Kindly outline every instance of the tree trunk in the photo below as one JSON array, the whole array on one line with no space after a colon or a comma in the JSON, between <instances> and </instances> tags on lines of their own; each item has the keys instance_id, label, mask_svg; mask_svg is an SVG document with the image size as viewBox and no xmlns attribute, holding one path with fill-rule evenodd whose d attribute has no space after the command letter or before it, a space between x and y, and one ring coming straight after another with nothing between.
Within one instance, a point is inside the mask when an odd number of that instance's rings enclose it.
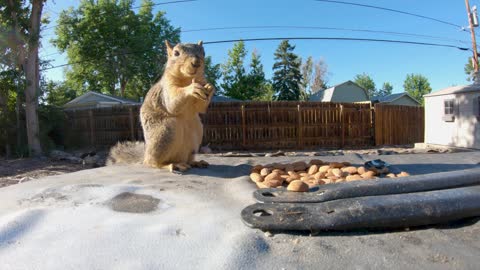
<instances>
[{"instance_id":1,"label":"tree trunk","mask_svg":"<svg viewBox=\"0 0 480 270\"><path fill-rule=\"evenodd\" d=\"M15 111L16 121L16 149L20 149L22 142L23 132L22 134L21 121L20 113L21 107L21 99L20 92L17 88L16 103ZM18 84L17 87L18 89Z\"/></svg>"},{"instance_id":2,"label":"tree trunk","mask_svg":"<svg viewBox=\"0 0 480 270\"><path fill-rule=\"evenodd\" d=\"M127 83L127 80L121 79L120 82L120 95L121 97L125 97L125 91Z\"/></svg>"},{"instance_id":3,"label":"tree trunk","mask_svg":"<svg viewBox=\"0 0 480 270\"><path fill-rule=\"evenodd\" d=\"M30 156L38 156L42 154L42 151L40 141L39 127L38 112L38 97L37 93L39 92L39 70L38 51L41 15L43 6L43 0L34 0L32 4L32 10L30 18L30 25L29 30L30 37L28 47L27 58L25 62L24 69L26 77L25 102L27 136Z\"/></svg>"}]
</instances>

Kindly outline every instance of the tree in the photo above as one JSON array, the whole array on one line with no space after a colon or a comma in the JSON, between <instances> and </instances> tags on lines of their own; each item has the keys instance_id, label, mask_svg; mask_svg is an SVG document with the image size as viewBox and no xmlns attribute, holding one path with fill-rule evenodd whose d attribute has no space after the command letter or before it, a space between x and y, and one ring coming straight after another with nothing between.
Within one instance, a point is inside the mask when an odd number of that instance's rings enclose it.
<instances>
[{"instance_id":1,"label":"tree","mask_svg":"<svg viewBox=\"0 0 480 270\"><path fill-rule=\"evenodd\" d=\"M300 90L301 90L300 96L300 100L308 100L309 96L311 95L312 91L311 85L313 80L313 60L311 56L309 56L305 62L302 61L301 69L302 79Z\"/></svg>"},{"instance_id":2,"label":"tree","mask_svg":"<svg viewBox=\"0 0 480 270\"><path fill-rule=\"evenodd\" d=\"M260 59L260 55L255 51L253 51L251 57L250 70L246 78L246 84L245 86L250 96L250 100L258 100L268 98L270 89L268 88L269 84L265 77L265 72L264 74L263 66Z\"/></svg>"},{"instance_id":3,"label":"tree","mask_svg":"<svg viewBox=\"0 0 480 270\"><path fill-rule=\"evenodd\" d=\"M367 91L368 98L372 98L375 94L375 84L373 80L368 74L364 73L363 73L355 76L354 81L355 83Z\"/></svg>"},{"instance_id":4,"label":"tree","mask_svg":"<svg viewBox=\"0 0 480 270\"><path fill-rule=\"evenodd\" d=\"M472 81L474 77L473 75L474 70L472 57L470 57L469 56L468 61L465 65L464 69L466 76L467 74L467 79L468 81ZM478 63L480 67L480 60Z\"/></svg>"},{"instance_id":5,"label":"tree","mask_svg":"<svg viewBox=\"0 0 480 270\"><path fill-rule=\"evenodd\" d=\"M431 88L427 78L420 74L408 74L403 85L405 93L406 92L418 101L423 105L424 104L424 100L423 96L431 92L432 88Z\"/></svg>"},{"instance_id":6,"label":"tree","mask_svg":"<svg viewBox=\"0 0 480 270\"><path fill-rule=\"evenodd\" d=\"M53 106L60 107L77 97L76 91L71 88L64 82L47 81L43 87L42 103Z\"/></svg>"},{"instance_id":7,"label":"tree","mask_svg":"<svg viewBox=\"0 0 480 270\"><path fill-rule=\"evenodd\" d=\"M40 133L38 115L38 98L40 78L39 68L40 64L38 52L40 41L40 34L41 18L43 7L45 0L31 0L29 5L24 1L5 0L3 4L4 8L0 9L0 21L11 30L8 36L8 47L15 59L15 68L21 71L25 74L26 84L24 91L25 97L25 110L27 137L29 154L32 156L37 156L42 154L42 150L39 135Z\"/></svg>"},{"instance_id":8,"label":"tree","mask_svg":"<svg viewBox=\"0 0 480 270\"><path fill-rule=\"evenodd\" d=\"M246 92L244 87L246 82L246 71L244 65L245 58L247 54L244 41L240 41L235 43L232 49L227 52L229 57L226 63L221 66L222 70L223 82L221 85L222 90L223 90L222 94L229 97L238 99L243 100L249 99L250 94Z\"/></svg>"},{"instance_id":9,"label":"tree","mask_svg":"<svg viewBox=\"0 0 480 270\"><path fill-rule=\"evenodd\" d=\"M77 9L72 8L61 12L56 29L57 38L53 40L53 44L62 52L67 52L67 56L71 65L66 73L67 83L80 94L87 91L96 91L110 94L130 97L136 99L145 95L156 77L162 73L164 64L166 60L166 53L163 41L168 40L174 43L179 42L179 28L174 28L166 18L164 12L159 12L153 17L152 10L153 2L149 0L143 0L138 15L132 9L133 0L95 1L83 0Z\"/></svg>"},{"instance_id":10,"label":"tree","mask_svg":"<svg viewBox=\"0 0 480 270\"><path fill-rule=\"evenodd\" d=\"M206 80L214 86L218 93L219 90L218 83L218 82L221 77L221 72L220 68L221 68L220 64L213 64L212 61L211 56L207 56L205 59L205 68L204 72L205 74Z\"/></svg>"},{"instance_id":11,"label":"tree","mask_svg":"<svg viewBox=\"0 0 480 270\"><path fill-rule=\"evenodd\" d=\"M375 96L382 97L389 95L392 93L393 87L389 82L384 82L381 89L379 89L375 92Z\"/></svg>"},{"instance_id":12,"label":"tree","mask_svg":"<svg viewBox=\"0 0 480 270\"><path fill-rule=\"evenodd\" d=\"M273 66L274 73L272 83L274 89L278 100L300 100L300 86L302 82L302 75L300 69L300 65L301 65L299 57L293 53L295 46L291 45L288 40L283 40L279 45L279 46L274 54L274 60L276 61Z\"/></svg>"},{"instance_id":13,"label":"tree","mask_svg":"<svg viewBox=\"0 0 480 270\"><path fill-rule=\"evenodd\" d=\"M328 68L326 63L321 59L320 59L315 62L314 66L314 70L313 81L311 85L311 89L312 93L316 93L320 90L328 88L327 87L327 78Z\"/></svg>"}]
</instances>

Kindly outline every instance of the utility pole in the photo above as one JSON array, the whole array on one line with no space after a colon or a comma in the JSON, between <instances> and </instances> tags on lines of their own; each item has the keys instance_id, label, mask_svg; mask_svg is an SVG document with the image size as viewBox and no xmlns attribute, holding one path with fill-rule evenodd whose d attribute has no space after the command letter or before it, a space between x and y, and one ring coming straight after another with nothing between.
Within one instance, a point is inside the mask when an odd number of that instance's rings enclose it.
<instances>
[{"instance_id":1,"label":"utility pole","mask_svg":"<svg viewBox=\"0 0 480 270\"><path fill-rule=\"evenodd\" d=\"M469 1L465 0L466 8L469 22L469 26L471 34L473 50L473 62L474 72L476 73L479 71L478 62L477 48L475 34L474 27L479 25L478 24L478 20L476 16L476 9L474 6L475 10L475 14L472 13L470 8Z\"/></svg>"}]
</instances>

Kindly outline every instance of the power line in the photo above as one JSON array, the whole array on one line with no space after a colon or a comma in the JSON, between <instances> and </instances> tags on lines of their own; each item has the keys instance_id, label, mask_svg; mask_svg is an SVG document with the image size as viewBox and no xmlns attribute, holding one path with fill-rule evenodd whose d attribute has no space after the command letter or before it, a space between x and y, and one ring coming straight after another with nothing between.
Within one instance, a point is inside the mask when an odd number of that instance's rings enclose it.
<instances>
[{"instance_id":1,"label":"power line","mask_svg":"<svg viewBox=\"0 0 480 270\"><path fill-rule=\"evenodd\" d=\"M199 32L216 31L221 30L244 29L307 29L331 30L340 31L345 31L360 32L375 33L395 35L416 37L435 40L447 41L460 42L458 43L471 44L467 41L450 38L438 36L409 33L404 32L386 31L363 29L341 28L333 27L311 26L281 26L275 25L273 26L244 26L222 27L202 28L198 29L194 29L182 30L181 33ZM57 52L42 56L44 57L62 53Z\"/></svg>"},{"instance_id":2,"label":"power line","mask_svg":"<svg viewBox=\"0 0 480 270\"><path fill-rule=\"evenodd\" d=\"M393 43L414 45L427 46L431 46L451 48L454 48L465 51L471 50L468 48L455 46L455 45L435 43L430 43L420 42L401 40L379 39L355 38L333 37L274 37L270 38L258 38L236 39L213 41L207 41L202 43L205 45L213 44L230 43L242 41L246 42L255 41L262 41L285 40L326 40L349 41L374 42L378 42ZM94 61L98 59L92 59L90 60L86 60L69 63L64 64L42 69L39 71L43 71L71 65ZM109 55L112 57L115 56L119 56L147 52L153 49L146 49L148 50L137 51L126 53Z\"/></svg>"},{"instance_id":3,"label":"power line","mask_svg":"<svg viewBox=\"0 0 480 270\"><path fill-rule=\"evenodd\" d=\"M461 40L445 37L431 35L427 35L411 33L390 31L374 30L366 29L344 28L333 27L313 26L235 26L233 27L221 27L205 28L197 29L181 30L182 33L194 32L211 31L223 30L242 29L284 29L282 28L289 29L287 28L296 29L308 29L331 30L346 31L375 33L408 36L440 40L447 41L451 41L463 43L470 43L467 41Z\"/></svg>"},{"instance_id":4,"label":"power line","mask_svg":"<svg viewBox=\"0 0 480 270\"><path fill-rule=\"evenodd\" d=\"M314 0L318 2L323 2L340 4L358 6L368 8L383 10L406 15L412 16L429 20L452 26L462 29L464 27L462 26L454 23L439 19L431 17L413 13L390 8L388 8L377 6L356 3L343 1L327 0Z\"/></svg>"},{"instance_id":5,"label":"power line","mask_svg":"<svg viewBox=\"0 0 480 270\"><path fill-rule=\"evenodd\" d=\"M155 6L170 4L180 3L189 2L194 2L199 0L178 0L176 1L172 1L159 3L155 3L146 5L141 5L134 7L130 8L132 9L136 9L148 6L152 7ZM55 25L51 26L42 29L45 30L51 29L57 26Z\"/></svg>"}]
</instances>

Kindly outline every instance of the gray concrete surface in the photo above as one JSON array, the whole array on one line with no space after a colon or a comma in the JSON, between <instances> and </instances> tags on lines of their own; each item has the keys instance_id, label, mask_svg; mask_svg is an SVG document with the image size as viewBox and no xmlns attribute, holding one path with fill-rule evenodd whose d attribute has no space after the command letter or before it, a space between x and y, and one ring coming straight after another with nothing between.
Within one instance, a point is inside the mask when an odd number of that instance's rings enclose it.
<instances>
[{"instance_id":1,"label":"gray concrete surface","mask_svg":"<svg viewBox=\"0 0 480 270\"><path fill-rule=\"evenodd\" d=\"M251 195L255 188L248 178L249 165L307 160L313 157L277 157L273 158L251 157L222 157L205 155L200 157L213 164L207 169L194 169L183 175L174 175L167 172L143 167L125 166L106 167L46 178L0 189L0 269L476 269L480 268L480 225L476 219L445 225L390 231L323 232L318 234L282 232L269 235L261 231L249 228L240 221L240 210L254 202ZM480 160L480 151L463 153L374 156L348 155L315 158L331 161L348 161L354 164L361 164L368 160L380 158L413 174L458 170L475 167Z\"/></svg>"}]
</instances>

